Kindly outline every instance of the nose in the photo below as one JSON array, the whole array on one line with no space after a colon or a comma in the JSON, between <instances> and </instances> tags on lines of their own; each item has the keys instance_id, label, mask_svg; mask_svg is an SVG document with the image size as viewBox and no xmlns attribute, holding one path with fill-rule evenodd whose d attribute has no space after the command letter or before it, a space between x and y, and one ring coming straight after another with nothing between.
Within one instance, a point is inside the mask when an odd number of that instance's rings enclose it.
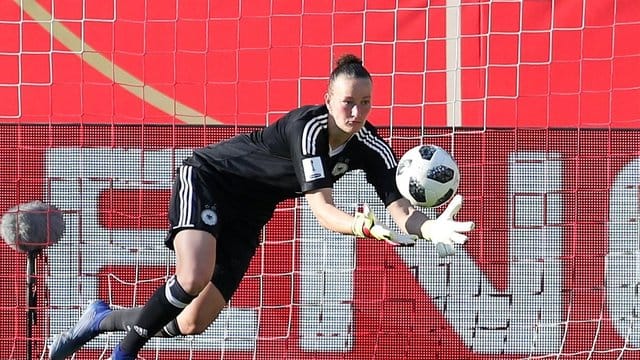
<instances>
[{"instance_id":1,"label":"nose","mask_svg":"<svg viewBox=\"0 0 640 360\"><path fill-rule=\"evenodd\" d=\"M351 116L355 118L355 116L356 118L359 112L358 106L356 105L354 105L351 109Z\"/></svg>"}]
</instances>

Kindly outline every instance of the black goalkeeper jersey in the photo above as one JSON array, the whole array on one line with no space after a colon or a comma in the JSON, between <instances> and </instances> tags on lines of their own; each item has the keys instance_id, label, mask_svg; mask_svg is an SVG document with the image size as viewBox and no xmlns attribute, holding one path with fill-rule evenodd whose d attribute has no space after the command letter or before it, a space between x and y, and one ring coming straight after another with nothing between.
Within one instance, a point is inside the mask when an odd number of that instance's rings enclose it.
<instances>
[{"instance_id":1,"label":"black goalkeeper jersey","mask_svg":"<svg viewBox=\"0 0 640 360\"><path fill-rule=\"evenodd\" d=\"M366 173L367 181L373 185L385 206L402 197L395 183L396 157L390 147L378 134L374 126L368 123L346 143L338 149L330 149L328 141L328 110L324 104L316 106L305 106L291 111L272 124L260 130L235 136L227 140L194 150L193 156L185 160L185 164L198 167L204 170L212 168L223 174L230 174L242 183L243 191L249 193L258 200L280 201L289 198L298 197L309 191L322 188L331 188L335 182L347 172L356 169L363 169Z\"/></svg>"}]
</instances>

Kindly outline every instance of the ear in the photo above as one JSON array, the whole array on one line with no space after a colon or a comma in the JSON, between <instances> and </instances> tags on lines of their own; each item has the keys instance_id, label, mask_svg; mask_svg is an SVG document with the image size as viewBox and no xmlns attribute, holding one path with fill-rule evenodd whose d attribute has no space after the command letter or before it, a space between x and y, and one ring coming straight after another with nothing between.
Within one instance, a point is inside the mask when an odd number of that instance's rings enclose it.
<instances>
[{"instance_id":1,"label":"ear","mask_svg":"<svg viewBox=\"0 0 640 360\"><path fill-rule=\"evenodd\" d=\"M326 105L329 106L330 98L330 96L328 92L325 92L324 96L324 100Z\"/></svg>"}]
</instances>

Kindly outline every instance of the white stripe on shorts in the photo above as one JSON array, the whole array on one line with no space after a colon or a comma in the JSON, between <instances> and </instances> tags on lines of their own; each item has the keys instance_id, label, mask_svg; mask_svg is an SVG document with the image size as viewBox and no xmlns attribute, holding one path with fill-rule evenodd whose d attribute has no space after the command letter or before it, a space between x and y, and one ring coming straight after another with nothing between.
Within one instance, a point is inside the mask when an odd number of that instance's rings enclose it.
<instances>
[{"instance_id":1,"label":"white stripe on shorts","mask_svg":"<svg viewBox=\"0 0 640 360\"><path fill-rule=\"evenodd\" d=\"M180 184L179 195L179 218L178 222L174 228L189 226L193 227L192 216L193 186L191 181L193 170L193 166L181 166L179 172Z\"/></svg>"}]
</instances>

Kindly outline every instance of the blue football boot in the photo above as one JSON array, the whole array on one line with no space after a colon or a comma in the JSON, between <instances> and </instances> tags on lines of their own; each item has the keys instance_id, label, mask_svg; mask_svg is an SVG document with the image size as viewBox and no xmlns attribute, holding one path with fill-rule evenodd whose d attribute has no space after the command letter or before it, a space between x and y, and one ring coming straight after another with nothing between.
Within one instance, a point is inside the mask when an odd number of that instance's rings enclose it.
<instances>
[{"instance_id":1,"label":"blue football boot","mask_svg":"<svg viewBox=\"0 0 640 360\"><path fill-rule=\"evenodd\" d=\"M49 347L49 359L54 360L62 360L72 355L85 344L100 334L99 327L100 322L112 311L108 304L101 300L97 300L89 305L85 310L75 326L64 332L58 335L54 338L52 343Z\"/></svg>"}]
</instances>

